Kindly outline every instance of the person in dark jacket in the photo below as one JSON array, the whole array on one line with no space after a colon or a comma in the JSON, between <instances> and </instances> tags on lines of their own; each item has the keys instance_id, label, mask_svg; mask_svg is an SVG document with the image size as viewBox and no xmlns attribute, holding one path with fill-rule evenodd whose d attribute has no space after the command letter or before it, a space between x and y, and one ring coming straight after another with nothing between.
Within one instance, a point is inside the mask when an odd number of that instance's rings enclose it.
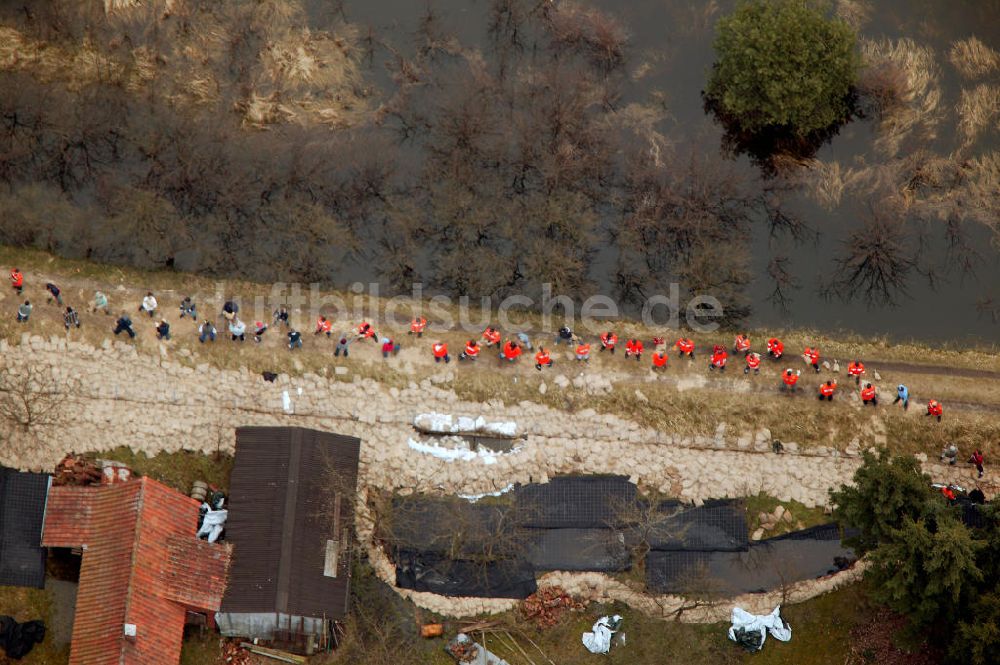
<instances>
[{"instance_id":1,"label":"person in dark jacket","mask_svg":"<svg viewBox=\"0 0 1000 665\"><path fill-rule=\"evenodd\" d=\"M170 340L170 325L165 319L161 319L160 323L156 328L157 340Z\"/></svg>"},{"instance_id":2,"label":"person in dark jacket","mask_svg":"<svg viewBox=\"0 0 1000 665\"><path fill-rule=\"evenodd\" d=\"M301 333L295 329L291 329L288 333L288 346L290 350L294 350L296 348L302 348L302 344Z\"/></svg>"},{"instance_id":3,"label":"person in dark jacket","mask_svg":"<svg viewBox=\"0 0 1000 665\"><path fill-rule=\"evenodd\" d=\"M193 320L197 320L196 310L196 306L195 304L190 296L186 296L179 305L180 313L180 318L184 318L188 314Z\"/></svg>"},{"instance_id":4,"label":"person in dark jacket","mask_svg":"<svg viewBox=\"0 0 1000 665\"><path fill-rule=\"evenodd\" d=\"M136 334L132 327L132 322L129 316L123 311L116 323L116 326L112 332L117 336L119 333L124 332L128 333L129 337L135 339Z\"/></svg>"},{"instance_id":5,"label":"person in dark jacket","mask_svg":"<svg viewBox=\"0 0 1000 665\"><path fill-rule=\"evenodd\" d=\"M54 301L60 305L60 306L64 304L61 298L61 291L58 286L53 283L46 283L45 288L49 291L50 295L47 302L51 303Z\"/></svg>"},{"instance_id":6,"label":"person in dark jacket","mask_svg":"<svg viewBox=\"0 0 1000 665\"><path fill-rule=\"evenodd\" d=\"M64 315L64 325L67 330L74 326L77 328L81 326L78 314L72 307L67 306Z\"/></svg>"}]
</instances>

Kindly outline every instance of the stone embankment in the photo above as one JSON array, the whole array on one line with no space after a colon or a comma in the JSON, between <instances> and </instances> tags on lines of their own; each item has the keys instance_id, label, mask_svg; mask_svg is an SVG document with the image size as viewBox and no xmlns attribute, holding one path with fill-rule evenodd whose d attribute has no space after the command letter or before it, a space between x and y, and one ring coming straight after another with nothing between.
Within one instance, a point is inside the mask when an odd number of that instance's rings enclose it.
<instances>
[{"instance_id":1,"label":"stone embankment","mask_svg":"<svg viewBox=\"0 0 1000 665\"><path fill-rule=\"evenodd\" d=\"M65 340L23 336L20 345L0 341L1 361L15 371L30 364L56 379L40 391L54 393L34 398L60 400L62 415L58 423L28 434L11 430L0 452L0 463L22 469L51 470L67 451L85 452L105 450L124 444L150 455L163 451L233 452L236 427L247 425L299 425L356 436L362 439L360 486L368 489L475 494L494 491L517 482L543 482L551 475L570 473L607 473L627 475L641 486L695 502L717 497L736 497L761 492L813 506L826 504L829 489L849 481L859 462L859 450L811 449L807 454L787 442L783 454L772 453L769 431L733 432L720 423L713 437L681 437L640 427L636 423L588 410L570 414L528 401L515 404L464 402L438 384L450 380L448 373L400 389L346 374L281 376L272 384L245 369L222 370L198 363L185 350L175 355L162 346L159 356L140 355L132 345L108 341L100 348ZM409 447L414 415L432 411L515 421L524 436L513 451L489 458L447 462ZM621 600L659 615L681 610L683 599L650 597L602 575L555 573L545 576L542 583L558 584L586 598ZM508 609L510 601L454 599L401 591L420 605L448 615ZM806 598L855 578L857 569L823 580L794 584L791 599ZM361 529L381 578L392 581L391 565ZM924 461L926 469L935 479L952 482L967 472ZM682 614L700 620L719 620L717 609L696 608ZM768 594L745 600L748 609L769 610L773 599ZM65 378L72 377L80 384L67 392Z\"/></svg>"}]
</instances>

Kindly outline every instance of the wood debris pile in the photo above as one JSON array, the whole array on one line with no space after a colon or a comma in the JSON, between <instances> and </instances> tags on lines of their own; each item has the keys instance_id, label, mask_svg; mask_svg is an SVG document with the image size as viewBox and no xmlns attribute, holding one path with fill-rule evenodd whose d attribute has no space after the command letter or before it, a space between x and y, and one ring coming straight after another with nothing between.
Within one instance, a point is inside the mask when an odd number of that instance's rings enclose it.
<instances>
[{"instance_id":1,"label":"wood debris pile","mask_svg":"<svg viewBox=\"0 0 1000 665\"><path fill-rule=\"evenodd\" d=\"M101 483L103 474L101 469L93 462L70 452L64 459L57 464L52 483L56 485L82 486Z\"/></svg>"},{"instance_id":2,"label":"wood debris pile","mask_svg":"<svg viewBox=\"0 0 1000 665\"><path fill-rule=\"evenodd\" d=\"M239 640L225 640L222 644L222 661L228 665L251 665L253 662L250 652L244 649L240 645Z\"/></svg>"},{"instance_id":3,"label":"wood debris pile","mask_svg":"<svg viewBox=\"0 0 1000 665\"><path fill-rule=\"evenodd\" d=\"M535 623L540 628L548 628L557 624L561 618L564 612L584 609L584 603L575 600L563 588L556 586L540 588L536 593L529 596L522 601L520 608L521 613L524 618Z\"/></svg>"}]
</instances>

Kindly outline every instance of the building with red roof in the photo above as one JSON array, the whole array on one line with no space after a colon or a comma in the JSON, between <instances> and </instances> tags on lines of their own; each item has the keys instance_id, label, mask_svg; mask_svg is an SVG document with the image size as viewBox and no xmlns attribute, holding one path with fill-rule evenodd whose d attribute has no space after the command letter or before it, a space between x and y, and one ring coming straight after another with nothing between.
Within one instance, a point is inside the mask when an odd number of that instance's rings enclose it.
<instances>
[{"instance_id":1,"label":"building with red roof","mask_svg":"<svg viewBox=\"0 0 1000 665\"><path fill-rule=\"evenodd\" d=\"M82 487L66 486L50 488L42 536L43 547L77 547L83 550L70 657L70 665L178 665L186 615L189 610L210 614L220 609L232 550L225 544L210 544L195 537L200 503L147 477L110 485Z\"/></svg>"}]
</instances>

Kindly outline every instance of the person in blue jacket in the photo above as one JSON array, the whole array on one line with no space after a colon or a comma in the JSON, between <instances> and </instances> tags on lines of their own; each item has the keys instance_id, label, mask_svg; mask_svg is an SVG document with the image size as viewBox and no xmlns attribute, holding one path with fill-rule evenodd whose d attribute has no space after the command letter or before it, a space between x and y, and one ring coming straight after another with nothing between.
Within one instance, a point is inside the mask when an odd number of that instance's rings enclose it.
<instances>
[{"instance_id":1,"label":"person in blue jacket","mask_svg":"<svg viewBox=\"0 0 1000 665\"><path fill-rule=\"evenodd\" d=\"M897 395L893 403L894 404L902 401L904 410L908 410L909 399L909 395L907 387L903 384L899 384L897 388Z\"/></svg>"}]
</instances>

